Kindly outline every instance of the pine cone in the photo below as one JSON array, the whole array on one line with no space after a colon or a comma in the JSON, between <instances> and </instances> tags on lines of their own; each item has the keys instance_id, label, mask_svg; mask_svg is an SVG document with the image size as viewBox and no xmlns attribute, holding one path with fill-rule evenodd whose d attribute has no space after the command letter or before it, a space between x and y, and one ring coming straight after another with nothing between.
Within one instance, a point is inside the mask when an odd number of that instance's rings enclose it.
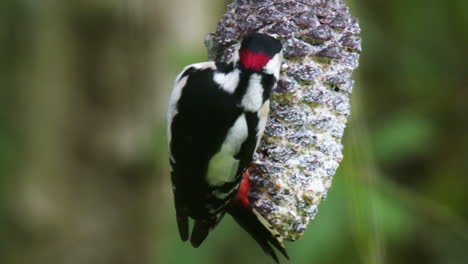
<instances>
[{"instance_id":1,"label":"pine cone","mask_svg":"<svg viewBox=\"0 0 468 264\"><path fill-rule=\"evenodd\" d=\"M249 197L254 206L286 240L295 241L302 236L308 224L316 215L319 202L325 198L333 177L343 157L341 140L347 119L350 114L349 98L353 84L351 72L358 67L359 54L361 50L360 30L357 19L351 17L349 10L342 0L233 0L219 23L215 34L210 34L207 39L210 57L220 60L228 60L236 44L246 32L255 31L266 33L280 39L283 44L284 58L281 77L272 96L270 115L267 127L250 169L251 187Z\"/></svg>"}]
</instances>

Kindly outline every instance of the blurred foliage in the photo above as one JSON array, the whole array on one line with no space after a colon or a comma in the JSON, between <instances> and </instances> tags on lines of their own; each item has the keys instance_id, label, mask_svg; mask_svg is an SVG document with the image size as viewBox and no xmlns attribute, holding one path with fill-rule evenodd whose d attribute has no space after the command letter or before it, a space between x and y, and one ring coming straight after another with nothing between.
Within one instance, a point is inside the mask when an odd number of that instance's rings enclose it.
<instances>
[{"instance_id":1,"label":"blurred foliage","mask_svg":"<svg viewBox=\"0 0 468 264\"><path fill-rule=\"evenodd\" d=\"M354 15L360 18L362 30L363 48L352 99L352 115L344 138L345 157L335 177L327 199L321 203L318 214L303 237L295 243L286 243L293 263L367 263L371 264L390 263L447 263L454 264L468 263L468 118L468 0L439 1L433 0L396 1L372 0L353 0L348 2ZM154 263L168 264L185 263L269 263L256 244L229 217L225 218L200 249L194 249L180 241L176 227L165 152L165 120L160 118L152 144L165 179L160 181L163 199L155 202L153 209L159 217L157 232L154 237ZM16 233L4 228L9 212L6 208L14 180L13 167L22 162L18 153L21 143L18 116L11 112L19 96L16 92L23 54L18 51L26 40L29 33L15 34L24 29L23 24L11 24L20 21L26 23L30 15L31 1L6 1L0 1L0 166L0 247L7 248L8 236ZM207 52L201 48L203 35L198 43L172 43L170 37L164 41L159 62L172 77L187 64L204 60ZM215 21L221 14L220 3L215 3L212 10L205 10ZM171 87L158 87L163 91Z\"/></svg>"}]
</instances>

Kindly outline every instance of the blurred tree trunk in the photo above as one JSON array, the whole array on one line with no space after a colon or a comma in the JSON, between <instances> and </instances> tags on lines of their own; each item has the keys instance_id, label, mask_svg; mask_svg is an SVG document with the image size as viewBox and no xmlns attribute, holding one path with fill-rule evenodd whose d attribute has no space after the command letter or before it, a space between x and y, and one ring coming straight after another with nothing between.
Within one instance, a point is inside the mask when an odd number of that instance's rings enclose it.
<instances>
[{"instance_id":1,"label":"blurred tree trunk","mask_svg":"<svg viewBox=\"0 0 468 264\"><path fill-rule=\"evenodd\" d=\"M69 2L43 1L20 10L30 12L30 25L23 28L25 21L12 21L16 32L23 37L18 42L26 54L17 69L18 90L16 96L18 100L15 117L20 126L21 152L18 157L21 161L20 167L14 173L16 179L9 206L11 216L8 237L9 246L3 257L7 263L68 263L87 264L150 263L155 222L153 193L155 163L148 146L149 132L157 114L154 108L156 86L152 84L155 69L152 64L157 33L156 23L157 15L152 1L86 1Z\"/></svg>"}]
</instances>

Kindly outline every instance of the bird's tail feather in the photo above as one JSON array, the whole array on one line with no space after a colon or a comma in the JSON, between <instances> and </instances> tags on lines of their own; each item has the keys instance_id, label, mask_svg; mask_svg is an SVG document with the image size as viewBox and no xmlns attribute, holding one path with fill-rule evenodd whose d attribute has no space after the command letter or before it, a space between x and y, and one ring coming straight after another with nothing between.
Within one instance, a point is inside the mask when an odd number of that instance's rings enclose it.
<instances>
[{"instance_id":1,"label":"bird's tail feather","mask_svg":"<svg viewBox=\"0 0 468 264\"><path fill-rule=\"evenodd\" d=\"M205 222L201 220L196 220L194 226L192 230L190 241L192 245L194 248L198 248L208 235L209 231L210 233L211 226Z\"/></svg>"},{"instance_id":2,"label":"bird's tail feather","mask_svg":"<svg viewBox=\"0 0 468 264\"><path fill-rule=\"evenodd\" d=\"M212 218L207 219L195 220L195 223L191 234L190 241L193 247L198 248L206 238L211 230L213 230L218 224L222 219L224 215L224 213L219 213L219 214Z\"/></svg>"},{"instance_id":3,"label":"bird's tail feather","mask_svg":"<svg viewBox=\"0 0 468 264\"><path fill-rule=\"evenodd\" d=\"M255 209L251 207L249 208L244 207L241 203L235 203L234 201L228 211L228 212L240 226L250 234L256 241L266 254L273 258L276 263L280 263L280 262L272 246L273 246L280 252L284 255L286 259L290 259L286 251L280 235Z\"/></svg>"},{"instance_id":4,"label":"bird's tail feather","mask_svg":"<svg viewBox=\"0 0 468 264\"><path fill-rule=\"evenodd\" d=\"M180 236L182 241L187 241L189 237L189 231L188 216L179 212L176 212L177 223Z\"/></svg>"}]
</instances>

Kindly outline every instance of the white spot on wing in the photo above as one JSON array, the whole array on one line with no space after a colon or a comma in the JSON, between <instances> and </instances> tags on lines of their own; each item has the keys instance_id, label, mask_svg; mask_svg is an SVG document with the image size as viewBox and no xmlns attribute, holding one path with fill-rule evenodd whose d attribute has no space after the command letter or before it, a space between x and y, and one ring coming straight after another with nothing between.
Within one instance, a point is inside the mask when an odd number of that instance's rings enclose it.
<instances>
[{"instance_id":1,"label":"white spot on wing","mask_svg":"<svg viewBox=\"0 0 468 264\"><path fill-rule=\"evenodd\" d=\"M263 101L263 87L261 83L262 77L261 75L257 74L252 74L250 78L247 90L242 100L242 106L248 111L255 112L259 110L262 105Z\"/></svg>"},{"instance_id":2,"label":"white spot on wing","mask_svg":"<svg viewBox=\"0 0 468 264\"><path fill-rule=\"evenodd\" d=\"M235 90L238 85L240 77L240 73L239 69L237 69L225 74L226 73L216 72L214 75L214 80L222 89L230 94L234 93Z\"/></svg>"}]
</instances>

